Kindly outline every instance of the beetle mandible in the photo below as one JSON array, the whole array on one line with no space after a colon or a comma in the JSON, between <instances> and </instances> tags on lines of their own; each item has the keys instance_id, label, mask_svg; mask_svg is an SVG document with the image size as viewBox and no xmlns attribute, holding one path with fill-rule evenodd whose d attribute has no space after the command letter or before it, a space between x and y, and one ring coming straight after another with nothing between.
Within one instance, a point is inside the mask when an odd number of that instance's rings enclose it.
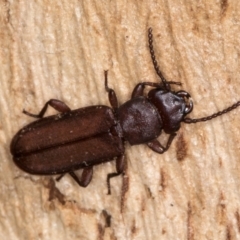
<instances>
[{"instance_id":1,"label":"beetle mandible","mask_svg":"<svg viewBox=\"0 0 240 240\"><path fill-rule=\"evenodd\" d=\"M132 93L131 99L119 106L116 95L114 90L108 87L107 71L105 71L105 88L108 94L110 104L112 108L102 105L91 106L74 110L71 110L64 102L54 99L49 100L38 114L32 114L24 110L24 114L40 119L29 124L23 128L13 137L10 148L15 164L21 169L31 174L40 174L45 175L60 174L58 180L67 173L81 186L85 187L90 183L93 173L93 166L116 158L116 172L107 175L108 192L110 195L110 180L111 178L124 173L125 160L124 155L124 142L128 142L133 145L146 143L149 148L158 153L162 154L168 150L176 134L180 127L181 122L188 123L194 123L203 121L207 121L233 110L240 105L240 101L223 110L203 118L193 119L185 117L193 110L193 104L190 94L183 90L177 91L170 90L172 85L181 85L179 82L167 81L163 76L154 55L152 29L148 28L148 42L153 65L157 74L162 81L158 83L152 82L144 82L137 84ZM160 136L162 131L170 135L165 147L156 139ZM49 105L61 113L56 115L43 117ZM83 169L82 174L80 178L73 172L79 169ZM144 94L145 87L151 87L146 96Z\"/></svg>"}]
</instances>

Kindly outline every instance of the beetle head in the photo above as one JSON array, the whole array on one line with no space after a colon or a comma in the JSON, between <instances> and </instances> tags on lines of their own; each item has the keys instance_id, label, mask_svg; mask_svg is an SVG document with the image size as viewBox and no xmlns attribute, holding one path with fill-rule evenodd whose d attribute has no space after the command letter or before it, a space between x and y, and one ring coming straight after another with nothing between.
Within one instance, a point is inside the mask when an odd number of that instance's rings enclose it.
<instances>
[{"instance_id":1,"label":"beetle head","mask_svg":"<svg viewBox=\"0 0 240 240\"><path fill-rule=\"evenodd\" d=\"M193 108L193 103L192 103L190 94L182 90L177 92L163 90L163 89L156 88L149 91L148 96L149 101L156 107L161 117L163 124L163 128L166 133L173 133L179 130L181 121L183 120L185 116L191 112Z\"/></svg>"}]
</instances>

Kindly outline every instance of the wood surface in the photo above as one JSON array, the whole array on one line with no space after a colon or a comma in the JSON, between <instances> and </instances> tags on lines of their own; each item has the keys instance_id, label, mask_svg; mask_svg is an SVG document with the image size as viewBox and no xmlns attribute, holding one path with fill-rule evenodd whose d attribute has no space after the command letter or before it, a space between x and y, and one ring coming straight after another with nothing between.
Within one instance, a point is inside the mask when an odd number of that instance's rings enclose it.
<instances>
[{"instance_id":1,"label":"wood surface","mask_svg":"<svg viewBox=\"0 0 240 240\"><path fill-rule=\"evenodd\" d=\"M21 113L23 109L33 113L38 113L46 101L52 98L60 99L73 109L96 104L110 105L104 87L104 69L109 71L109 85L116 91L120 105L128 100L135 85L142 81L159 81L152 64L147 43L147 29L152 26L156 57L164 76L169 80L182 82L182 87L175 87L176 91L182 89L190 93L194 102L194 110L189 117L202 117L223 109L240 99L240 2L236 0L214 0L190 1L186 0L108 1L91 0L15 1L0 0L0 198L0 239L22 240L75 239L92 240L96 239L141 240L240 239L240 109L208 122L189 125L183 123L169 151L162 155L152 152L146 145L132 146L126 144L127 171L124 177L117 177L111 181L112 195L107 195L106 174L115 171L115 161L94 167L93 180L86 189L80 187L67 175L58 182L53 181L57 176L34 176L23 172L14 165L9 149L12 137L21 127L35 120ZM167 139L164 134L159 140L164 143ZM51 108L47 114L55 113Z\"/></svg>"}]
</instances>

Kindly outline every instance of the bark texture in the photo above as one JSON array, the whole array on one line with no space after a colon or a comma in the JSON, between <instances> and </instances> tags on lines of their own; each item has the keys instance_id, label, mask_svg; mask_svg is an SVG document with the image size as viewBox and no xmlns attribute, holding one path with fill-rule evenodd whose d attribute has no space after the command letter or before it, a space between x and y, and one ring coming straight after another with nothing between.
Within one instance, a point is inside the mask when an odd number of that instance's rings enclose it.
<instances>
[{"instance_id":1,"label":"bark texture","mask_svg":"<svg viewBox=\"0 0 240 240\"><path fill-rule=\"evenodd\" d=\"M107 195L106 174L115 171L115 161L94 167L93 180L86 189L81 188L67 175L59 182L54 182L54 176L34 176L23 172L14 165L9 149L9 145L14 134L25 125L34 120L22 113L23 108L32 113L38 113L46 101L52 98L62 100L73 109L96 104L110 105L104 87L104 69L109 71L109 85L116 91L120 104L128 100L135 85L141 81L159 81L152 64L147 43L147 28L153 27L154 43L157 60L164 75L167 79L181 82L183 89L191 94L195 104L191 117L201 117L223 109L240 99L240 37L240 2L236 0L189 1L185 0L103 1L96 0L80 1L58 0L48 1L44 0L26 1L0 0L0 194L0 239L32 240L39 239L79 239L89 240L96 239L138 240L201 239L240 239L240 109L208 122L191 125L183 124L169 151L162 155L155 154L145 145L131 147L126 143L126 155L128 166L125 176L116 178L111 181L112 195ZM159 141L166 142L166 136L161 136ZM54 114L53 110L49 109L48 114Z\"/></svg>"}]
</instances>

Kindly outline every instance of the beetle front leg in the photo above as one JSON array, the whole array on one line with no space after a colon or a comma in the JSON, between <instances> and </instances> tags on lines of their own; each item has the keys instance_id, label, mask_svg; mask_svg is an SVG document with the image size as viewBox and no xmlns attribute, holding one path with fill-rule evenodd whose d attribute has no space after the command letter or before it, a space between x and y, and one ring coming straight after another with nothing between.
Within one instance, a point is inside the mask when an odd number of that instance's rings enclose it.
<instances>
[{"instance_id":1,"label":"beetle front leg","mask_svg":"<svg viewBox=\"0 0 240 240\"><path fill-rule=\"evenodd\" d=\"M152 82L143 82L138 84L137 84L134 89L132 93L131 99L141 96L143 96L143 94L145 87L146 86L157 87L155 88L162 86L161 84Z\"/></svg>"},{"instance_id":2,"label":"beetle front leg","mask_svg":"<svg viewBox=\"0 0 240 240\"><path fill-rule=\"evenodd\" d=\"M143 96L143 93L146 85L147 86L158 88L163 88L163 84L161 83L147 82L144 82L137 84L134 89L132 93L131 99L141 96ZM168 81L167 80L167 84L172 84L181 85L181 83L180 82Z\"/></svg>"},{"instance_id":3,"label":"beetle front leg","mask_svg":"<svg viewBox=\"0 0 240 240\"><path fill-rule=\"evenodd\" d=\"M55 109L56 110L63 113L66 112L71 111L71 109L63 102L59 100L54 99L50 99L49 101L45 103L44 107L42 109L39 113L40 114L33 114L28 112L24 110L23 109L23 113L29 116L36 118L42 118L44 115L49 105Z\"/></svg>"},{"instance_id":4,"label":"beetle front leg","mask_svg":"<svg viewBox=\"0 0 240 240\"><path fill-rule=\"evenodd\" d=\"M170 135L167 142L166 147L162 146L160 142L156 139L151 141L147 143L147 146L154 151L160 154L162 154L169 149L170 146L173 140L176 135L176 133L174 133Z\"/></svg>"},{"instance_id":5,"label":"beetle front leg","mask_svg":"<svg viewBox=\"0 0 240 240\"><path fill-rule=\"evenodd\" d=\"M105 88L108 93L108 95L109 101L114 110L116 110L118 107L118 102L116 94L114 90L108 87L108 71L104 71L105 77Z\"/></svg>"},{"instance_id":6,"label":"beetle front leg","mask_svg":"<svg viewBox=\"0 0 240 240\"><path fill-rule=\"evenodd\" d=\"M108 195L112 194L111 193L110 179L117 176L121 174L124 174L125 166L125 157L126 156L122 155L118 157L116 161L116 173L111 173L107 175L107 179Z\"/></svg>"},{"instance_id":7,"label":"beetle front leg","mask_svg":"<svg viewBox=\"0 0 240 240\"><path fill-rule=\"evenodd\" d=\"M93 167L91 166L84 168L80 179L78 177L74 172L68 172L73 179L82 187L87 187L90 182L91 182L93 173Z\"/></svg>"}]
</instances>

